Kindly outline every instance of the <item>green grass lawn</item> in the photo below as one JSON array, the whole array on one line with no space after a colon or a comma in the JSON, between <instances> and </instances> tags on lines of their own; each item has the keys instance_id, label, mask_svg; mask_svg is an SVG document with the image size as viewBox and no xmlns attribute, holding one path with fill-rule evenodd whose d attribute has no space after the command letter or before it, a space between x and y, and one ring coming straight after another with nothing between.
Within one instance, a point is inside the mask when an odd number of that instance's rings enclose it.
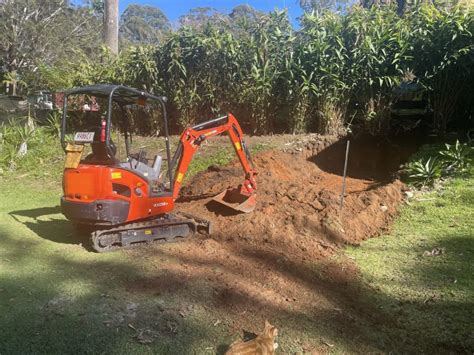
<instances>
[{"instance_id":1,"label":"green grass lawn","mask_svg":"<svg viewBox=\"0 0 474 355\"><path fill-rule=\"evenodd\" d=\"M154 272L146 258L138 259L131 254L119 252L101 255L89 252L77 244L78 236L68 221L64 219L58 207L61 190L57 162L48 170L46 161L40 168L51 176L35 174L20 178L25 172L2 177L0 181L0 354L23 353L106 353L213 354L231 341L227 328L217 325L214 311L198 305L191 307L177 296L131 292L126 286L132 281ZM300 334L301 325L276 313L282 332L280 340L282 353L301 353L305 349L297 339L319 344L330 353L364 352L365 348L375 352L396 353L424 353L473 352L474 296L474 233L474 177L472 169L469 176L450 180L441 190L417 197L404 206L390 233L385 236L368 240L358 247L345 248L332 258L331 263L340 263L341 270L354 262L360 274L339 291L346 300L350 291L357 299L347 301L342 310L315 320L306 317L304 321L310 328L314 321L319 325ZM204 169L211 163L227 163L227 154L217 153L197 158L193 172ZM441 253L436 256L427 256L433 250ZM161 257L159 263L167 263L166 257Z\"/></svg>"},{"instance_id":2,"label":"green grass lawn","mask_svg":"<svg viewBox=\"0 0 474 355\"><path fill-rule=\"evenodd\" d=\"M381 317L386 319L390 327L386 333L402 342L400 349L416 352L417 349L432 349L441 353L451 351L472 353L474 349L474 183L473 172L472 168L469 177L452 179L441 190L415 197L410 203L402 208L390 234L364 242L361 246L347 249L345 253L353 258L360 269L363 281L367 284L366 297L377 307Z\"/></svg>"},{"instance_id":3,"label":"green grass lawn","mask_svg":"<svg viewBox=\"0 0 474 355\"><path fill-rule=\"evenodd\" d=\"M149 265L143 260L137 260L124 253L113 253L101 255L90 252L77 243L79 239L84 246L89 243L88 238L77 233L69 221L64 218L58 205L61 194L61 182L63 154L58 143L51 141L23 159L17 166L16 171L6 172L0 178L0 354L21 353L161 353L183 354L188 353L215 353L216 339L225 339L222 329L202 321L208 317L203 308L194 307L191 315L184 317L178 316L187 306L172 298L137 296L126 291L126 282L141 278ZM212 164L226 165L234 158L232 147L210 142L210 147L196 154L186 176L187 179ZM148 340L157 338L151 329L159 329L160 339L151 347L146 344ZM253 153L272 146L256 144L249 147ZM156 148L154 141L138 141L139 145Z\"/></svg>"}]
</instances>

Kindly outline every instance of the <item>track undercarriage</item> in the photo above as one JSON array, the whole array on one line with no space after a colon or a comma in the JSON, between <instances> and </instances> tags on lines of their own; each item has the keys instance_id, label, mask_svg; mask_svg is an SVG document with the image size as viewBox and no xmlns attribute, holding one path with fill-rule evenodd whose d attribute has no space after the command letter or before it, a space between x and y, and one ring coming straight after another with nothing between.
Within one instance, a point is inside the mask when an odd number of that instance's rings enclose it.
<instances>
[{"instance_id":1,"label":"track undercarriage","mask_svg":"<svg viewBox=\"0 0 474 355\"><path fill-rule=\"evenodd\" d=\"M188 214L180 214L167 214L154 219L120 225L105 229L95 230L91 235L91 244L94 250L100 253L114 251L120 249L127 249L143 245L147 245L153 243L165 243L181 241L188 238L200 229L210 234L211 232L211 222Z\"/></svg>"}]
</instances>

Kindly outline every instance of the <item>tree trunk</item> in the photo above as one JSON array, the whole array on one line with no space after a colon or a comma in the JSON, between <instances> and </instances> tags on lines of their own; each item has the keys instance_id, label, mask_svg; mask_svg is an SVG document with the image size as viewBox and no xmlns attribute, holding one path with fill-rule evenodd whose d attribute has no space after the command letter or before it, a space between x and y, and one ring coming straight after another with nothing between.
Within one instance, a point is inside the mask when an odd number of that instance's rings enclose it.
<instances>
[{"instance_id":1,"label":"tree trunk","mask_svg":"<svg viewBox=\"0 0 474 355\"><path fill-rule=\"evenodd\" d=\"M118 6L119 0L105 0L104 19L104 27L103 32L105 45L109 48L113 54L118 54Z\"/></svg>"}]
</instances>

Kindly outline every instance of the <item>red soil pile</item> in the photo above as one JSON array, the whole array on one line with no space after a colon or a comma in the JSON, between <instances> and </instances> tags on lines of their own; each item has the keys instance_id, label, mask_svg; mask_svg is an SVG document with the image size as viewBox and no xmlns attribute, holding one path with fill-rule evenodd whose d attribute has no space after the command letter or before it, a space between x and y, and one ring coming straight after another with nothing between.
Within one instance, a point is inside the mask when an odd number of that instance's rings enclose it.
<instances>
[{"instance_id":1,"label":"red soil pile","mask_svg":"<svg viewBox=\"0 0 474 355\"><path fill-rule=\"evenodd\" d=\"M214 230L211 237L217 241L235 241L257 246L276 248L288 255L300 255L304 257L316 257L326 254L341 243L355 244L367 238L381 233L388 225L397 211L398 206L402 200L403 184L389 175L391 171L385 162L386 154L375 146L369 149L363 149L367 144L354 146L349 167L343 211L339 208L342 180L344 143L332 144L328 141L324 143L311 144L300 152L267 151L253 158L258 173L257 207L254 212L247 214L235 213L211 201L211 197L231 186L236 186L243 181L243 173L238 162L224 168L212 167L194 177L182 191L178 209L212 221ZM321 150L320 155L312 156L316 150Z\"/></svg>"}]
</instances>

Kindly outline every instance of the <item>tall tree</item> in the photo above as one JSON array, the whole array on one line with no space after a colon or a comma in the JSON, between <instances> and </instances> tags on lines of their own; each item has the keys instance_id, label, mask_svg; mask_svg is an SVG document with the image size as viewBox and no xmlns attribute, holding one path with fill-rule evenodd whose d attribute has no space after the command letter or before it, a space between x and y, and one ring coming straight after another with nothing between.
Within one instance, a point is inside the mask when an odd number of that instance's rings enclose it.
<instances>
[{"instance_id":1,"label":"tall tree","mask_svg":"<svg viewBox=\"0 0 474 355\"><path fill-rule=\"evenodd\" d=\"M324 10L338 10L346 8L350 3L354 3L354 1L348 0L299 0L300 5L305 12L310 12L314 11L316 12L320 12Z\"/></svg>"},{"instance_id":2,"label":"tall tree","mask_svg":"<svg viewBox=\"0 0 474 355\"><path fill-rule=\"evenodd\" d=\"M181 26L187 26L195 28L201 28L206 25L210 23L214 23L225 22L227 17L219 13L215 8L209 7L197 7L189 10L187 14L181 16L178 20Z\"/></svg>"},{"instance_id":3,"label":"tall tree","mask_svg":"<svg viewBox=\"0 0 474 355\"><path fill-rule=\"evenodd\" d=\"M165 14L157 7L131 4L126 9L122 15L120 21L120 31L121 39L136 44L151 44L162 40L167 33L171 31L171 26L169 21Z\"/></svg>"},{"instance_id":4,"label":"tall tree","mask_svg":"<svg viewBox=\"0 0 474 355\"><path fill-rule=\"evenodd\" d=\"M242 20L250 22L254 21L265 14L255 9L251 6L247 4L241 4L234 7L229 15L230 18L234 21L238 21Z\"/></svg>"},{"instance_id":5,"label":"tall tree","mask_svg":"<svg viewBox=\"0 0 474 355\"><path fill-rule=\"evenodd\" d=\"M40 64L51 66L59 62L70 59L75 57L75 52L78 48L89 55L97 46L100 36L96 28L101 26L97 18L90 13L90 9L86 7L77 7L70 5L68 1L60 0L2 0L0 4L0 54L3 65L0 69L3 77L9 81L8 86L11 92L15 86L15 81L22 81L26 73L35 73Z\"/></svg>"},{"instance_id":6,"label":"tall tree","mask_svg":"<svg viewBox=\"0 0 474 355\"><path fill-rule=\"evenodd\" d=\"M118 52L118 27L119 13L118 9L119 1L117 0L105 0L104 17L104 41L107 47L109 47L112 53L117 54Z\"/></svg>"}]
</instances>

